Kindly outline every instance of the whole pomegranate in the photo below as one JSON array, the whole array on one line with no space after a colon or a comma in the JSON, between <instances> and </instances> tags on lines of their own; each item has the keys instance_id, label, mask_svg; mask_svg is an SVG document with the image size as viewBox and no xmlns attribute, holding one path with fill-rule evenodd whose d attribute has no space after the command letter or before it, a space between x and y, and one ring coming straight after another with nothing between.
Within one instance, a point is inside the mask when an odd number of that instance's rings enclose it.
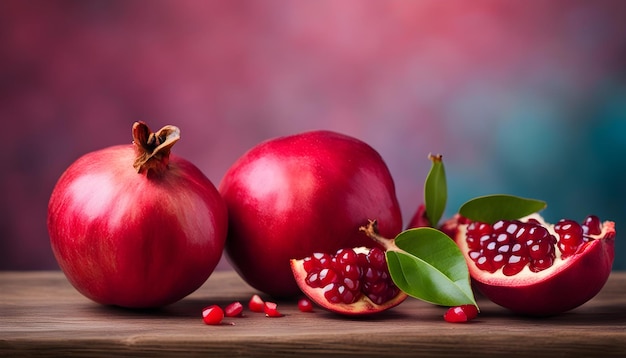
<instances>
[{"instance_id":1,"label":"whole pomegranate","mask_svg":"<svg viewBox=\"0 0 626 358\"><path fill-rule=\"evenodd\" d=\"M561 220L554 225L548 224L536 213L518 220L500 220L492 224L468 220L457 215L454 219L458 224L455 230L451 230L452 222L448 221L445 226L452 235L465 256L474 285L490 300L517 313L539 316L553 315L570 310L583 304L596 295L604 285L610 274L614 258L615 227L612 221L601 222L597 216L591 214L580 223L567 219Z\"/></svg>"},{"instance_id":2,"label":"whole pomegranate","mask_svg":"<svg viewBox=\"0 0 626 358\"><path fill-rule=\"evenodd\" d=\"M225 175L219 188L229 210L229 229L226 251L235 269L249 285L272 296L292 296L301 294L290 269L290 259L306 257L315 252L332 252L345 247L371 246L372 242L358 230L372 218L378 219L380 232L393 238L402 229L402 220L393 180L383 159L371 146L355 138L329 131L312 131L294 135L272 139L255 146L235 162Z\"/></svg>"},{"instance_id":3,"label":"whole pomegranate","mask_svg":"<svg viewBox=\"0 0 626 358\"><path fill-rule=\"evenodd\" d=\"M60 177L51 195L48 210L48 227L52 249L60 267L74 287L85 296L101 304L137 308L159 307L178 301L200 287L214 270L222 254L227 231L227 213L225 204L211 181L189 161L170 154L170 148L180 139L178 127L168 126L152 134L145 123L137 122L132 126L133 145L114 146L86 154L73 163Z\"/></svg>"}]
</instances>

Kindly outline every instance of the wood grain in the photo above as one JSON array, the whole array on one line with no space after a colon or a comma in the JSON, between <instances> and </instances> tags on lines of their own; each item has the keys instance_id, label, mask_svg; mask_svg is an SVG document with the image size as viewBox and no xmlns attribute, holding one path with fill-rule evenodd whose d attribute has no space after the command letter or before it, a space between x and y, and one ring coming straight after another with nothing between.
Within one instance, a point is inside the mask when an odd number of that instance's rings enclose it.
<instances>
[{"instance_id":1,"label":"wood grain","mask_svg":"<svg viewBox=\"0 0 626 358\"><path fill-rule=\"evenodd\" d=\"M588 303L570 312L558 316L540 319L517 316L483 299L478 299L482 312L476 320L466 324L450 324L441 319L445 309L410 298L395 309L377 316L358 318L341 317L318 309L312 313L301 313L293 301L279 301L279 308L286 316L279 318L268 318L262 314L245 311L245 317L228 319L220 326L203 325L200 309L209 304L225 305L236 300L246 302L255 291L245 284L233 271L218 271L197 291L180 302L159 310L135 311L97 305L82 296L67 282L61 272L47 272L0 272L0 356L39 356L43 357L72 356L211 356L360 356L497 356L626 356L626 272L613 273L603 291Z\"/></svg>"}]
</instances>

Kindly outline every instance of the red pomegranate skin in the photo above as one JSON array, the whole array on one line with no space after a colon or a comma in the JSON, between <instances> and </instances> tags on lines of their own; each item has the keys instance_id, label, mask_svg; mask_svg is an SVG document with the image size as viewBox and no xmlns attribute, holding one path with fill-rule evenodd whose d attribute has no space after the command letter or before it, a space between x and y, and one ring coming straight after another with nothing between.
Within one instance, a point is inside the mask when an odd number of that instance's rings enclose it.
<instances>
[{"instance_id":1,"label":"red pomegranate skin","mask_svg":"<svg viewBox=\"0 0 626 358\"><path fill-rule=\"evenodd\" d=\"M59 265L72 285L85 296L101 304L137 308L159 307L178 301L200 287L215 269L223 251L227 225L227 211L218 191L200 170L187 160L170 154L167 172L155 179L139 173L133 168L136 153L132 145L111 147L86 154L80 158L65 171L57 183L49 202L48 226L52 249Z\"/></svg>"},{"instance_id":2,"label":"red pomegranate skin","mask_svg":"<svg viewBox=\"0 0 626 358\"><path fill-rule=\"evenodd\" d=\"M392 177L381 156L369 145L352 137L329 131L312 131L270 140L257 145L237 160L225 175L219 188L229 210L229 232L226 244L226 251L233 266L245 281L253 287L272 296L285 297L301 294L290 269L290 259L300 259L317 252L334 252L340 248L377 245L358 228L368 223L368 219L377 219L382 236L395 237L402 229L402 219Z\"/></svg>"}]
</instances>

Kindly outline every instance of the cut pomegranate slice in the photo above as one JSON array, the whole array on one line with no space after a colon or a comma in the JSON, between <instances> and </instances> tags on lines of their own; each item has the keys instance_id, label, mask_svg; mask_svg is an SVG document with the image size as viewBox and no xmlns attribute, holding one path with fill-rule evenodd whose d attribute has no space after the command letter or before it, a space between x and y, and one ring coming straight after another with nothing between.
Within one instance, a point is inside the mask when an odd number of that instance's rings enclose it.
<instances>
[{"instance_id":1,"label":"cut pomegranate slice","mask_svg":"<svg viewBox=\"0 0 626 358\"><path fill-rule=\"evenodd\" d=\"M291 259L291 266L296 281L302 292L318 305L334 312L347 315L364 315L384 311L397 305L406 299L407 295L394 284L389 274L384 252L379 248L342 248L333 255L325 253L316 253L301 260Z\"/></svg>"},{"instance_id":2,"label":"cut pomegranate slice","mask_svg":"<svg viewBox=\"0 0 626 358\"><path fill-rule=\"evenodd\" d=\"M596 295L604 285L611 271L614 258L615 227L613 222L607 221L603 223L594 215L590 215L581 224L571 220L562 220L554 225L548 224L537 213L519 220L498 221L492 225L478 222L469 222L463 218L457 218L458 225L453 233L456 242L465 256L474 285L487 297L494 302L515 312L531 315L551 315L570 310L583 304ZM448 229L452 226L448 221Z\"/></svg>"}]
</instances>

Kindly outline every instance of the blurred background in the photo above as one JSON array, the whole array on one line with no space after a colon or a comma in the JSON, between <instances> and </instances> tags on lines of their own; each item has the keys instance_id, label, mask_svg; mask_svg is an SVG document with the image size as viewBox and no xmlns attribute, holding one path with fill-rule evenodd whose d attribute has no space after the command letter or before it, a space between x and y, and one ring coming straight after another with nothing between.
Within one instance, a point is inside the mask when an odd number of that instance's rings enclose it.
<instances>
[{"instance_id":1,"label":"blurred background","mask_svg":"<svg viewBox=\"0 0 626 358\"><path fill-rule=\"evenodd\" d=\"M308 1L66 0L1 0L0 5L0 116L2 124L0 191L0 270L58 269L49 245L46 226L47 201L57 179L72 162L85 153L113 145L131 142L131 124L137 120L146 121L154 131L167 123L181 127L182 140L174 147L175 153L192 161L217 185L230 165L247 150L263 140L313 129L328 129L354 136L372 145L384 157L392 173L406 224L422 199L422 186L430 165L428 153L443 153L448 177L449 199L446 216L453 214L464 201L482 194L505 193L546 200L549 206L542 214L552 223L563 217L581 220L590 212L616 222L618 234L615 269L626 270L626 236L619 234L626 213L626 1L428 1ZM219 268L230 267L224 259Z\"/></svg>"}]
</instances>

